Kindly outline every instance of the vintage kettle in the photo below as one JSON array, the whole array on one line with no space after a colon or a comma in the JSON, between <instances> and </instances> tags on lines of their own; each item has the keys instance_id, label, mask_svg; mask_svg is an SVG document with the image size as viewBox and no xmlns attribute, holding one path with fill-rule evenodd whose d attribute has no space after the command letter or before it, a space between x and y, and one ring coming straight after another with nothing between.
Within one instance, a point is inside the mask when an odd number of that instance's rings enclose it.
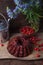
<instances>
[{"instance_id":1,"label":"vintage kettle","mask_svg":"<svg viewBox=\"0 0 43 65\"><path fill-rule=\"evenodd\" d=\"M5 17L1 12L0 15L2 18L0 19L0 43L7 41L9 39L9 31L8 30L9 25L7 20ZM3 19L2 19L3 18Z\"/></svg>"}]
</instances>

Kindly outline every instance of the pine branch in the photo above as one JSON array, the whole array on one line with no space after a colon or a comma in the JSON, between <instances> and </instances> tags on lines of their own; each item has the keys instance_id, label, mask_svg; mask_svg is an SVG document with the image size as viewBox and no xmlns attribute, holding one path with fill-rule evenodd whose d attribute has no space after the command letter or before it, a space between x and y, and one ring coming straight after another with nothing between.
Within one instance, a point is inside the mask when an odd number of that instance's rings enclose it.
<instances>
[{"instance_id":1,"label":"pine branch","mask_svg":"<svg viewBox=\"0 0 43 65\"><path fill-rule=\"evenodd\" d=\"M28 20L28 23L32 24L31 25L35 30L36 32L39 28L39 22L40 18L43 18L43 16L41 16L40 12L41 14L41 8L39 4L38 0L37 1L37 3L36 1L34 5L34 2L36 0L31 0L32 3L33 1L33 4L29 6L30 7L25 10L20 9L21 12L25 15L26 15L26 20Z\"/></svg>"}]
</instances>

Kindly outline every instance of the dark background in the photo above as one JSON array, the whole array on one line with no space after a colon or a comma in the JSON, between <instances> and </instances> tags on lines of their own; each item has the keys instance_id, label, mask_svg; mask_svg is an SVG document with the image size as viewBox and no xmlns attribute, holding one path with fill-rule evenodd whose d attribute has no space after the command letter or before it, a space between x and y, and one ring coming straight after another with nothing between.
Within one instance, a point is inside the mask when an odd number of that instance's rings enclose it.
<instances>
[{"instance_id":1,"label":"dark background","mask_svg":"<svg viewBox=\"0 0 43 65\"><path fill-rule=\"evenodd\" d=\"M0 12L4 14L6 17L7 19L6 8L8 5L10 8L14 8L15 6L14 2L12 1L14 0L0 0Z\"/></svg>"}]
</instances>

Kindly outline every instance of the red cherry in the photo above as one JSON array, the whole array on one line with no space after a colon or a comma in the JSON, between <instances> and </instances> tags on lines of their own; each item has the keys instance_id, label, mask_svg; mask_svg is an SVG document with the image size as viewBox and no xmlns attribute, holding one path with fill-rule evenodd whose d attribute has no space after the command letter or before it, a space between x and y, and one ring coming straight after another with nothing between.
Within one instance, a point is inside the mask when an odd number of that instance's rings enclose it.
<instances>
[{"instance_id":1,"label":"red cherry","mask_svg":"<svg viewBox=\"0 0 43 65\"><path fill-rule=\"evenodd\" d=\"M36 40L36 37L35 36L31 37L35 40Z\"/></svg>"},{"instance_id":2,"label":"red cherry","mask_svg":"<svg viewBox=\"0 0 43 65\"><path fill-rule=\"evenodd\" d=\"M4 44L0 44L0 46L4 46Z\"/></svg>"},{"instance_id":3,"label":"red cherry","mask_svg":"<svg viewBox=\"0 0 43 65\"><path fill-rule=\"evenodd\" d=\"M40 54L36 54L36 57L40 57Z\"/></svg>"},{"instance_id":4,"label":"red cherry","mask_svg":"<svg viewBox=\"0 0 43 65\"><path fill-rule=\"evenodd\" d=\"M28 36L29 35L32 33L28 32Z\"/></svg>"},{"instance_id":5,"label":"red cherry","mask_svg":"<svg viewBox=\"0 0 43 65\"><path fill-rule=\"evenodd\" d=\"M21 30L21 32L25 32L25 30Z\"/></svg>"},{"instance_id":6,"label":"red cherry","mask_svg":"<svg viewBox=\"0 0 43 65\"><path fill-rule=\"evenodd\" d=\"M30 38L30 42L31 41L35 44L37 44L37 40L36 42L35 37L31 37L33 38Z\"/></svg>"},{"instance_id":7,"label":"red cherry","mask_svg":"<svg viewBox=\"0 0 43 65\"><path fill-rule=\"evenodd\" d=\"M26 34L28 35L29 33L27 30Z\"/></svg>"},{"instance_id":8,"label":"red cherry","mask_svg":"<svg viewBox=\"0 0 43 65\"><path fill-rule=\"evenodd\" d=\"M26 26L22 28L21 31L23 34L29 35L33 33L34 31L31 27L27 26Z\"/></svg>"},{"instance_id":9,"label":"red cherry","mask_svg":"<svg viewBox=\"0 0 43 65\"><path fill-rule=\"evenodd\" d=\"M31 34L33 33L33 30L30 30Z\"/></svg>"},{"instance_id":10,"label":"red cherry","mask_svg":"<svg viewBox=\"0 0 43 65\"><path fill-rule=\"evenodd\" d=\"M32 40L35 40L35 37L33 37Z\"/></svg>"},{"instance_id":11,"label":"red cherry","mask_svg":"<svg viewBox=\"0 0 43 65\"><path fill-rule=\"evenodd\" d=\"M22 32L25 30L23 28L19 30Z\"/></svg>"},{"instance_id":12,"label":"red cherry","mask_svg":"<svg viewBox=\"0 0 43 65\"><path fill-rule=\"evenodd\" d=\"M4 46L4 44L1 44L1 46Z\"/></svg>"},{"instance_id":13,"label":"red cherry","mask_svg":"<svg viewBox=\"0 0 43 65\"><path fill-rule=\"evenodd\" d=\"M39 48L34 48L35 51L39 51Z\"/></svg>"}]
</instances>

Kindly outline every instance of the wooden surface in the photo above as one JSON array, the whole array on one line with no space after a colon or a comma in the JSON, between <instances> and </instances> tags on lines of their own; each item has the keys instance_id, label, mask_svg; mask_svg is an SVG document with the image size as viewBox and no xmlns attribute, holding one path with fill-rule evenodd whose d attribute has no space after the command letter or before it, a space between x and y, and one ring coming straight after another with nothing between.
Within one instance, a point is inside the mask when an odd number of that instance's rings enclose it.
<instances>
[{"instance_id":1,"label":"wooden surface","mask_svg":"<svg viewBox=\"0 0 43 65\"><path fill-rule=\"evenodd\" d=\"M15 60L11 59L13 60L8 59L10 60L5 59L7 60L0 60L0 65L43 65L43 60L39 60L31 61L25 61Z\"/></svg>"}]
</instances>

